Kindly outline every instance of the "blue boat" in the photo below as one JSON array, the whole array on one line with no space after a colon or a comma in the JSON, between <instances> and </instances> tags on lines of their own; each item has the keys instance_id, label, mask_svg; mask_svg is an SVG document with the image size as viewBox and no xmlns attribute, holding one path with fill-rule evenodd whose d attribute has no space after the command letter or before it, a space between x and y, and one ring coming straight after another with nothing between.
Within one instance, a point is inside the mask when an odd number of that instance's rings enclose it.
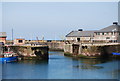
<instances>
[{"instance_id":1,"label":"blue boat","mask_svg":"<svg viewBox=\"0 0 120 81\"><path fill-rule=\"evenodd\" d=\"M17 61L17 56L13 56L15 57L6 57L0 58L0 61L3 62L10 62Z\"/></svg>"},{"instance_id":2,"label":"blue boat","mask_svg":"<svg viewBox=\"0 0 120 81\"><path fill-rule=\"evenodd\" d=\"M0 57L0 62L10 62L17 61L18 60L18 56L13 56L16 54L11 52L10 52L7 52L3 53Z\"/></svg>"},{"instance_id":3,"label":"blue boat","mask_svg":"<svg viewBox=\"0 0 120 81\"><path fill-rule=\"evenodd\" d=\"M120 55L120 53L116 53L114 52L111 54L116 55Z\"/></svg>"}]
</instances>

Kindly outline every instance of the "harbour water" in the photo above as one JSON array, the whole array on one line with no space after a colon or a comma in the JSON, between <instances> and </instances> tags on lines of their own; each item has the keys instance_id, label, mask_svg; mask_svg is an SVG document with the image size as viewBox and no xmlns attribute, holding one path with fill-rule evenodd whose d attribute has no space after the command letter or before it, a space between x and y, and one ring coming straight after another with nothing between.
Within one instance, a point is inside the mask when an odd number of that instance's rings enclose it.
<instances>
[{"instance_id":1,"label":"harbour water","mask_svg":"<svg viewBox=\"0 0 120 81\"><path fill-rule=\"evenodd\" d=\"M2 67L2 76L0 75L3 79L117 79L119 78L120 70L119 65L118 65L120 61L115 59L77 59L69 57L64 56L63 52L57 52L51 51L53 52L49 52L49 60L47 61L32 61L28 60L16 62L3 64Z\"/></svg>"},{"instance_id":2,"label":"harbour water","mask_svg":"<svg viewBox=\"0 0 120 81\"><path fill-rule=\"evenodd\" d=\"M2 63L0 63L0 81L1 81L2 77Z\"/></svg>"}]
</instances>

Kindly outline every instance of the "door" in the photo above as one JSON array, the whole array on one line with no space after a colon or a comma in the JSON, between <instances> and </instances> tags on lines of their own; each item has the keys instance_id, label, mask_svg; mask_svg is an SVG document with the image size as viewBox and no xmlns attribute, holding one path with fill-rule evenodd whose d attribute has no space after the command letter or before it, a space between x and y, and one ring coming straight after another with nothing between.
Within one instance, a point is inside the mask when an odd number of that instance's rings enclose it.
<instances>
[{"instance_id":1,"label":"door","mask_svg":"<svg viewBox=\"0 0 120 81\"><path fill-rule=\"evenodd\" d=\"M78 55L79 53L79 45L75 44L73 44L73 55Z\"/></svg>"}]
</instances>

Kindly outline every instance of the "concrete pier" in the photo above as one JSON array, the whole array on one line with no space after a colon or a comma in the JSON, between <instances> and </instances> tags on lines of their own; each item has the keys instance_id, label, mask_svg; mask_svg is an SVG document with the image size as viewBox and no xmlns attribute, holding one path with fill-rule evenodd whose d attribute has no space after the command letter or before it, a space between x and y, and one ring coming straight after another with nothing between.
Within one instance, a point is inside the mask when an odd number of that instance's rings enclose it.
<instances>
[{"instance_id":1,"label":"concrete pier","mask_svg":"<svg viewBox=\"0 0 120 81\"><path fill-rule=\"evenodd\" d=\"M20 46L11 46L13 45L9 46L10 50L11 51L12 51L18 54L19 57L22 57L22 59L39 59L44 60L48 59L48 50L49 50L48 46L44 45L45 46L41 45L43 46L39 45L33 46L26 45Z\"/></svg>"}]
</instances>

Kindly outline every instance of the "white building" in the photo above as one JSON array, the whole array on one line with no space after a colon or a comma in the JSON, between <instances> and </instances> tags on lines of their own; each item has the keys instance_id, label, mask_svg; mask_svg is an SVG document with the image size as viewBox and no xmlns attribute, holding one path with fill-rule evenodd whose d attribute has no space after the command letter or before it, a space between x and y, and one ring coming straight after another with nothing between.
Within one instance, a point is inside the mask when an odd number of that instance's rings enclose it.
<instances>
[{"instance_id":1,"label":"white building","mask_svg":"<svg viewBox=\"0 0 120 81\"><path fill-rule=\"evenodd\" d=\"M66 35L66 40L73 42L88 42L86 43L91 42L101 42L101 43L105 42L109 43L114 42L120 43L120 24L119 26L117 22L113 22L113 25L107 27L100 30L88 31L84 31L81 29L80 29L77 31L73 31Z\"/></svg>"}]
</instances>

